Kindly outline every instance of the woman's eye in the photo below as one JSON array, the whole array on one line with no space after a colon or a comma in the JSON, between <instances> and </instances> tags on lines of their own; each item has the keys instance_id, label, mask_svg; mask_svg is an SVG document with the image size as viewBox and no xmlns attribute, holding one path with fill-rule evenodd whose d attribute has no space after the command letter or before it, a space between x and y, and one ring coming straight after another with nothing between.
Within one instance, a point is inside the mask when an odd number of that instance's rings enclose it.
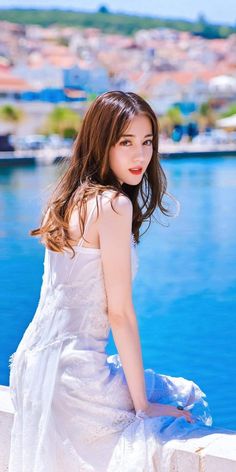
<instances>
[{"instance_id":1,"label":"woman's eye","mask_svg":"<svg viewBox=\"0 0 236 472\"><path fill-rule=\"evenodd\" d=\"M120 142L120 145L126 146L130 144L131 143L130 140L124 140Z\"/></svg>"},{"instance_id":2,"label":"woman's eye","mask_svg":"<svg viewBox=\"0 0 236 472\"><path fill-rule=\"evenodd\" d=\"M124 140L120 142L120 145L124 146L128 146L132 145L132 142L129 140ZM145 145L151 146L153 142L151 139L149 139L145 141L144 144Z\"/></svg>"}]
</instances>

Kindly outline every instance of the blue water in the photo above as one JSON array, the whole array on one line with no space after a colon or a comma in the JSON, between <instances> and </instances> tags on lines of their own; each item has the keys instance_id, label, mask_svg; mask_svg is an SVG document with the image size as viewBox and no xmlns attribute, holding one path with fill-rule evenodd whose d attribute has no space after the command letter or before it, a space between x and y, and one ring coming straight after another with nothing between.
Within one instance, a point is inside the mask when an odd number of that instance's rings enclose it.
<instances>
[{"instance_id":1,"label":"blue water","mask_svg":"<svg viewBox=\"0 0 236 472\"><path fill-rule=\"evenodd\" d=\"M181 211L177 218L160 217L164 227L154 221L138 246L139 270L133 285L133 297L139 324L143 352L144 366L172 376L181 376L195 381L207 395L215 426L236 429L236 374L235 370L236 360L235 334L236 322L236 254L235 248L236 232L235 206L236 200L236 162L235 158L198 159L164 160L163 165L169 181L168 189L180 201ZM0 384L9 385L8 357L15 350L36 309L39 296L43 266L43 247L37 239L28 235L29 229L37 227L41 208L50 193L50 187L59 173L59 168L51 167L12 168L0 169L1 211L0 242L0 311L1 315L0 346ZM107 348L109 353L115 352L112 337ZM142 232L148 227L144 225Z\"/></svg>"}]
</instances>

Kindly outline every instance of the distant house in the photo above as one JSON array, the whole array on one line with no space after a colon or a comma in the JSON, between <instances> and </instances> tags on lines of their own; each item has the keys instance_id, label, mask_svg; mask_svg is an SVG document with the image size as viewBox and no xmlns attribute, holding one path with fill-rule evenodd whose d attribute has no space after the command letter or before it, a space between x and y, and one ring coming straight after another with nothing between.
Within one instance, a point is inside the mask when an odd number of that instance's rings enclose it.
<instances>
[{"instance_id":1,"label":"distant house","mask_svg":"<svg viewBox=\"0 0 236 472\"><path fill-rule=\"evenodd\" d=\"M21 77L24 77L28 84L20 91L18 99L26 101L41 101L48 102L57 103L61 101L65 101L63 90L62 74L60 70L56 68L49 65L45 65L44 67L40 67L34 68L28 67L24 64L22 64L17 66L13 68L14 73Z\"/></svg>"},{"instance_id":2,"label":"distant house","mask_svg":"<svg viewBox=\"0 0 236 472\"><path fill-rule=\"evenodd\" d=\"M52 88L44 88L38 91L27 91L21 94L21 99L27 101L34 101L34 100L46 102L58 103L66 100L64 94L63 89L50 87Z\"/></svg>"},{"instance_id":3,"label":"distant house","mask_svg":"<svg viewBox=\"0 0 236 472\"><path fill-rule=\"evenodd\" d=\"M236 99L236 78L228 75L220 75L211 79L209 83L209 89L210 95L217 98Z\"/></svg>"},{"instance_id":4,"label":"distant house","mask_svg":"<svg viewBox=\"0 0 236 472\"><path fill-rule=\"evenodd\" d=\"M3 99L16 99L20 97L21 92L26 90L30 86L29 85L25 79L16 76L11 73L10 70L5 70L0 72L0 97Z\"/></svg>"},{"instance_id":5,"label":"distant house","mask_svg":"<svg viewBox=\"0 0 236 472\"><path fill-rule=\"evenodd\" d=\"M107 91L111 89L112 88L111 86L109 77L107 72L104 68L100 67L98 67L91 71L91 77L89 86L90 86L91 91L99 94Z\"/></svg>"},{"instance_id":6,"label":"distant house","mask_svg":"<svg viewBox=\"0 0 236 472\"><path fill-rule=\"evenodd\" d=\"M38 91L47 88L55 87L56 88L63 88L63 81L61 69L48 64L38 67L29 67L25 64L21 64L13 67L13 72L20 77L24 78L30 85L32 90Z\"/></svg>"},{"instance_id":7,"label":"distant house","mask_svg":"<svg viewBox=\"0 0 236 472\"><path fill-rule=\"evenodd\" d=\"M193 77L193 78L192 82L188 85L188 87L186 95L186 99L190 101L191 102L193 102L198 106L204 102L208 101L209 94L208 85L208 81L200 77Z\"/></svg>"},{"instance_id":8,"label":"distant house","mask_svg":"<svg viewBox=\"0 0 236 472\"><path fill-rule=\"evenodd\" d=\"M150 102L155 110L160 114L164 114L167 110L173 106L173 103L179 102L182 100L182 96L180 87L176 80L173 79L163 72L162 74L154 75L146 82L146 88L149 92L149 98Z\"/></svg>"},{"instance_id":9,"label":"distant house","mask_svg":"<svg viewBox=\"0 0 236 472\"><path fill-rule=\"evenodd\" d=\"M81 89L87 92L102 93L106 91L111 89L110 79L106 70L106 69L99 66L92 69L84 69L77 66L71 67L73 68L63 70L63 78L64 88L69 89Z\"/></svg>"},{"instance_id":10,"label":"distant house","mask_svg":"<svg viewBox=\"0 0 236 472\"><path fill-rule=\"evenodd\" d=\"M90 75L89 70L85 69L82 69L77 66L68 69L64 69L63 72L63 84L64 88L71 89L81 89L85 90L88 86L90 79Z\"/></svg>"},{"instance_id":11,"label":"distant house","mask_svg":"<svg viewBox=\"0 0 236 472\"><path fill-rule=\"evenodd\" d=\"M74 93L70 90L70 86L67 90L64 86L63 70L47 64L43 67L32 68L22 65L14 69L20 75L27 78L28 83L19 95L19 99L26 101L39 101L53 103L68 102L82 100L86 100L86 96L84 94Z\"/></svg>"}]
</instances>

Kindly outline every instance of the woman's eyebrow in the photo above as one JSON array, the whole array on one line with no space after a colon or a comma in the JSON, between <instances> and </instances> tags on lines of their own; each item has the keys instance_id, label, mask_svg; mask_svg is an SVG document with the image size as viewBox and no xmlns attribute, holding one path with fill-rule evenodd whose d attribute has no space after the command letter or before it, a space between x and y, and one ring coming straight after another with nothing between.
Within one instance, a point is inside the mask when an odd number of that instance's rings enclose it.
<instances>
[{"instance_id":1,"label":"woman's eyebrow","mask_svg":"<svg viewBox=\"0 0 236 472\"><path fill-rule=\"evenodd\" d=\"M131 134L124 134L120 137L135 137L135 135ZM152 137L154 135L152 134L148 134L144 136L144 138L148 137Z\"/></svg>"}]
</instances>

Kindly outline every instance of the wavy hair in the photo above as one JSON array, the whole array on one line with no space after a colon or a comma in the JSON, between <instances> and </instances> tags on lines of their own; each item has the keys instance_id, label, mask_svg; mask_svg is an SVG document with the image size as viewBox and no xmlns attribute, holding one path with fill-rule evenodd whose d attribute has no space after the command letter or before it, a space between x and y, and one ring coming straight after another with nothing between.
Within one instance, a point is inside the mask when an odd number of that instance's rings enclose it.
<instances>
[{"instance_id":1,"label":"wavy hair","mask_svg":"<svg viewBox=\"0 0 236 472\"><path fill-rule=\"evenodd\" d=\"M160 163L160 158L158 150L158 143L159 131L157 117L148 103L140 96L131 92L111 91L98 96L90 106L84 117L81 129L74 143L68 167L65 172L59 179L43 213L40 227L30 231L30 235L35 236L40 235L42 243L51 250L62 253L65 248L71 249L75 255L72 244L73 240L69 236L69 222L73 209L77 206L80 217L82 205L94 195L96 199L97 209L99 214L97 196L105 190L111 189L115 191L112 199L121 194L125 195L132 201L133 210L132 232L136 243L140 243L140 227L144 221L149 221L149 228L151 221L151 217L157 207L165 216L171 216L168 209L164 206L162 201L165 194L171 195L166 191L167 185L167 180ZM152 125L153 139L153 155L139 185L121 184L109 165L109 149L116 144L129 125L132 119L139 114L145 114L150 120ZM79 218L81 235L84 233L85 218Z\"/></svg>"}]
</instances>

